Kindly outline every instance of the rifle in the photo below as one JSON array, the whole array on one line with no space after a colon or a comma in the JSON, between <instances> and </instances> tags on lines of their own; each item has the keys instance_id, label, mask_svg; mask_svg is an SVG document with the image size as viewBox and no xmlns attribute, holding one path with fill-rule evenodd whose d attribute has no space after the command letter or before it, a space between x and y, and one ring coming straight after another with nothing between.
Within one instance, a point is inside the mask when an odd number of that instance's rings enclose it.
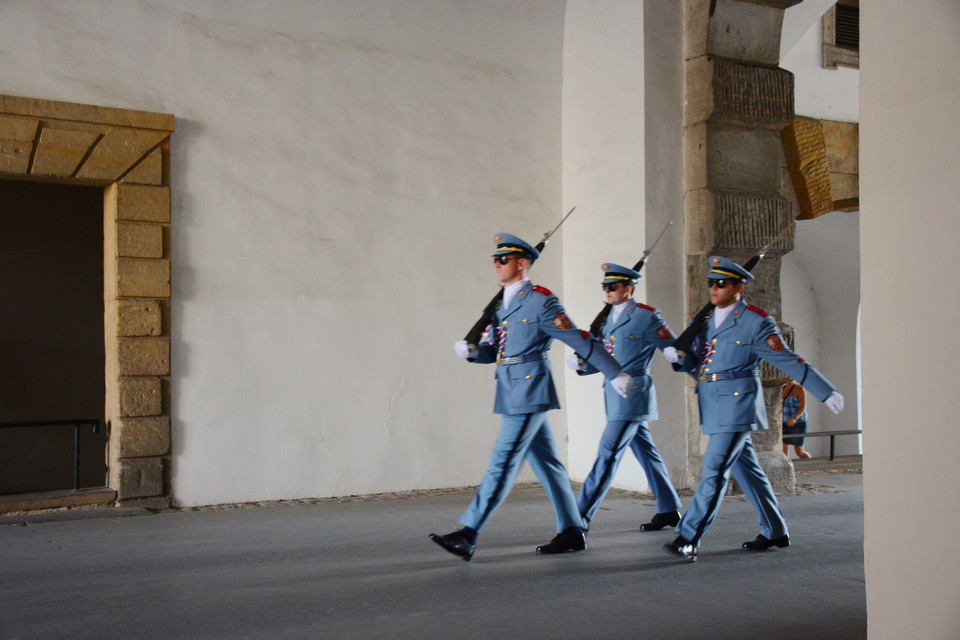
<instances>
[{"instance_id":1,"label":"rifle","mask_svg":"<svg viewBox=\"0 0 960 640\"><path fill-rule=\"evenodd\" d=\"M714 307L713 303L708 302L705 306L698 311L682 334L677 338L672 346L676 349L682 360L689 351L694 340L699 334L712 314ZM776 242L785 236L796 223L790 222L779 234L762 247L760 251L749 259L742 267L751 273L772 246Z\"/></svg>"},{"instance_id":2,"label":"rifle","mask_svg":"<svg viewBox=\"0 0 960 640\"><path fill-rule=\"evenodd\" d=\"M481 337L487 326L491 324L494 315L501 304L504 292L504 288L502 286L498 292L485 307L479 319L468 332L464 339L470 349L475 349L478 345ZM552 236L573 212L577 206L573 206L568 212L552 230L546 233L541 240L535 247L538 252L542 252L550 240Z\"/></svg>"},{"instance_id":3,"label":"rifle","mask_svg":"<svg viewBox=\"0 0 960 640\"><path fill-rule=\"evenodd\" d=\"M590 326L590 333L597 338L602 338L602 329L612 308L611 303L605 303L605 305L595 318ZM633 270L639 272L643 267L646 260L673 223L672 219L664 228L653 244L647 249L643 253L639 261L634 265Z\"/></svg>"}]
</instances>

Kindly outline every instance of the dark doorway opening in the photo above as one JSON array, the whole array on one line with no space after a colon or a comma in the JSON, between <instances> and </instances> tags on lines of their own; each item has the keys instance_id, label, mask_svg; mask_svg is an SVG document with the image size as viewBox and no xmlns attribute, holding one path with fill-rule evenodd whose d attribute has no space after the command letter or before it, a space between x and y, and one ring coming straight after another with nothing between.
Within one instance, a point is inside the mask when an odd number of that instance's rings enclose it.
<instances>
[{"instance_id":1,"label":"dark doorway opening","mask_svg":"<svg viewBox=\"0 0 960 640\"><path fill-rule=\"evenodd\" d=\"M0 423L10 423L99 419L102 426L105 408L105 376L103 250L103 189L92 187L0 180L0 409ZM0 495L74 489L74 427L68 426L0 427ZM105 427L94 433L87 425L79 429L79 487L105 486Z\"/></svg>"}]
</instances>

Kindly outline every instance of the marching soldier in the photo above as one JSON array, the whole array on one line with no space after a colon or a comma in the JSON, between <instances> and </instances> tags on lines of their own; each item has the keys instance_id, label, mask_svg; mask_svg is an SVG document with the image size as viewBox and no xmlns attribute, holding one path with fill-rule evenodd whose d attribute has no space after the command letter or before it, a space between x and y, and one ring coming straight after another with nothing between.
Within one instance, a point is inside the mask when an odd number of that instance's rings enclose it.
<instances>
[{"instance_id":1,"label":"marching soldier","mask_svg":"<svg viewBox=\"0 0 960 640\"><path fill-rule=\"evenodd\" d=\"M556 449L546 417L546 411L560 408L548 359L548 348L556 337L583 355L585 361L608 377L614 390L624 396L632 383L631 378L588 332L578 330L567 316L559 300L548 289L533 285L527 276L528 267L540 256L537 249L515 236L504 233L496 236L496 250L493 255L497 278L504 287L504 294L487 339L473 349L463 339L454 345L457 355L474 363L497 363L496 375L497 385L494 412L503 415L500 433L493 450L489 467L472 502L460 519L461 529L445 535L430 534L430 539L449 552L469 561L474 553L477 537L487 521L507 497L526 458L555 508L558 534L548 544L537 547L537 554L552 554L586 549L583 524L565 468Z\"/></svg>"},{"instance_id":2,"label":"marching soldier","mask_svg":"<svg viewBox=\"0 0 960 640\"><path fill-rule=\"evenodd\" d=\"M587 528L608 490L628 445L640 463L657 503L657 511L650 521L640 525L641 531L655 531L679 523L681 502L648 427L648 421L658 419L655 388L649 370L650 362L657 348L663 349L672 346L674 337L658 309L633 301L635 286L641 274L635 270L612 263L603 264L604 277L601 283L611 308L602 329L602 339L607 350L634 380L626 398L619 397L608 380L603 383L607 423L601 438L597 458L577 497L579 511ZM568 366L584 376L598 371L573 354L567 360Z\"/></svg>"},{"instance_id":3,"label":"marching soldier","mask_svg":"<svg viewBox=\"0 0 960 640\"><path fill-rule=\"evenodd\" d=\"M673 362L675 370L688 372L698 380L697 391L703 432L710 437L703 459L702 475L691 504L676 529L678 537L666 546L669 551L689 560L697 560L700 539L715 519L731 472L757 512L762 529L756 539L742 543L743 551L761 551L774 547L788 547L790 542L788 529L771 486L757 459L750 432L768 427L759 371L760 360L765 360L793 378L836 413L843 409L843 397L823 375L784 345L774 319L761 309L747 304L741 299L745 282L754 278L749 271L725 258L716 256L710 258L707 284L714 309L712 316L694 342L689 354L682 358L674 348L666 349L663 355Z\"/></svg>"}]
</instances>

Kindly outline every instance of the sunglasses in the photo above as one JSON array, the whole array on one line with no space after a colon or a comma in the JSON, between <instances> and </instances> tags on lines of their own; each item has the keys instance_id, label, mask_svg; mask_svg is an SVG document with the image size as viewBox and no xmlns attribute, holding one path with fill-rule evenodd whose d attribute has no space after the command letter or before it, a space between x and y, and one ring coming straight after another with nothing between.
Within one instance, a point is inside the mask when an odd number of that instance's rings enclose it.
<instances>
[{"instance_id":1,"label":"sunglasses","mask_svg":"<svg viewBox=\"0 0 960 640\"><path fill-rule=\"evenodd\" d=\"M610 292L615 291L624 284L621 282L615 282L613 283L607 283L601 284L602 289L606 292Z\"/></svg>"},{"instance_id":2,"label":"sunglasses","mask_svg":"<svg viewBox=\"0 0 960 640\"><path fill-rule=\"evenodd\" d=\"M736 284L736 281L729 279L707 279L707 285L708 289L715 286L719 289L723 289L729 285Z\"/></svg>"},{"instance_id":3,"label":"sunglasses","mask_svg":"<svg viewBox=\"0 0 960 640\"><path fill-rule=\"evenodd\" d=\"M494 264L506 265L510 259L519 259L520 256L506 254L492 256Z\"/></svg>"}]
</instances>

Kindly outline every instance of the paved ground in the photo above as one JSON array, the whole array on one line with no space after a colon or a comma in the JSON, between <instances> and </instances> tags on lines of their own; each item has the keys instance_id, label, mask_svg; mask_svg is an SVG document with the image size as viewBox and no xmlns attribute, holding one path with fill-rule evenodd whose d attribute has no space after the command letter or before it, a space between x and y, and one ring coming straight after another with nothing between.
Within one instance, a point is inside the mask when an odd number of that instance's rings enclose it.
<instances>
[{"instance_id":1,"label":"paved ground","mask_svg":"<svg viewBox=\"0 0 960 640\"><path fill-rule=\"evenodd\" d=\"M518 487L484 531L474 560L466 564L427 541L428 532L448 533L471 498L471 492L352 502L298 502L236 508L162 512L101 510L0 517L0 640L52 639L429 638L752 638L841 639L866 637L863 549L862 483L860 473L799 473L800 491L780 498L794 544L789 549L742 553L739 545L759 532L751 506L741 497L729 496L702 543L699 563L683 563L661 550L673 532L639 533L638 523L655 510L651 497L613 491L594 520L588 551L556 557L537 556L532 550L552 537L553 511L539 486Z\"/></svg>"}]
</instances>

